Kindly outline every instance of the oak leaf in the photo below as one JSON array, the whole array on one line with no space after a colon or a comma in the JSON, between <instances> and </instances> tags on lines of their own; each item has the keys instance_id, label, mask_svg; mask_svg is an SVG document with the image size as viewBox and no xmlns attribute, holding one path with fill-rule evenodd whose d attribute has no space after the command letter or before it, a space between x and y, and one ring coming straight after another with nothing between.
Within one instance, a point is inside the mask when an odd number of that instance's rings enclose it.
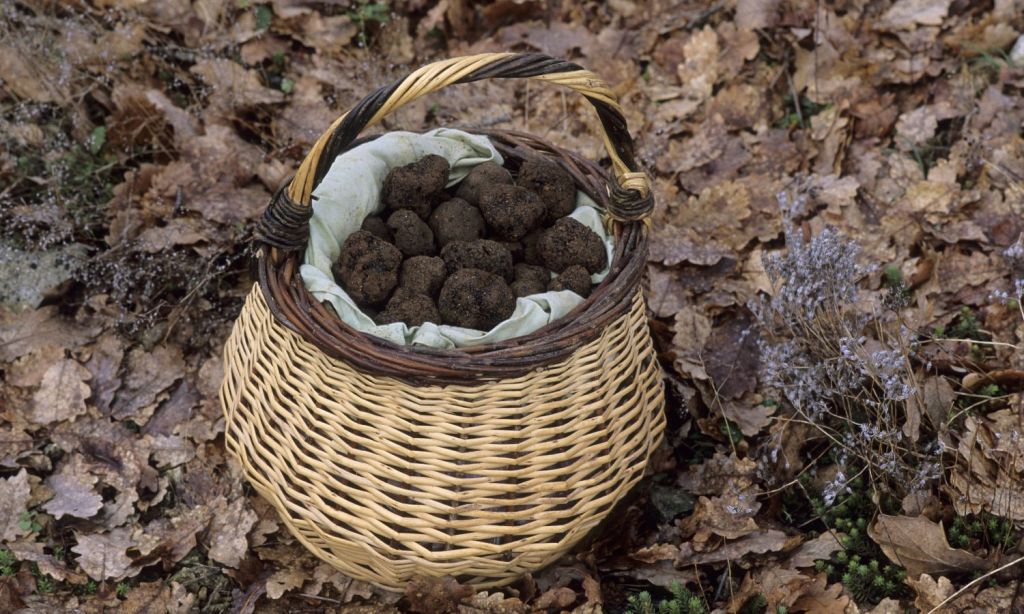
<instances>
[{"instance_id":1,"label":"oak leaf","mask_svg":"<svg viewBox=\"0 0 1024 614\"><path fill-rule=\"evenodd\" d=\"M868 534L881 548L890 560L906 569L909 578L918 578L923 574L938 575L953 572L969 572L987 569L989 565L985 560L965 550L952 548L947 541L942 525L923 517L892 516L881 514L868 528Z\"/></svg>"}]
</instances>

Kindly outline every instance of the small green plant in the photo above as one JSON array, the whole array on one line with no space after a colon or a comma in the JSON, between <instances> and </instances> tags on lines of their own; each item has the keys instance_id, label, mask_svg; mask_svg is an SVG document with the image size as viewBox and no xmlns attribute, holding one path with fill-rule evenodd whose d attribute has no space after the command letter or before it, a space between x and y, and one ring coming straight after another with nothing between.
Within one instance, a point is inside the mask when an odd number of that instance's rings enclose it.
<instances>
[{"instance_id":1,"label":"small green plant","mask_svg":"<svg viewBox=\"0 0 1024 614\"><path fill-rule=\"evenodd\" d=\"M369 46L370 40L369 30L368 26L375 24L380 25L388 22L390 15L390 8L386 2L370 2L367 0L359 0L353 10L349 12L349 18L359 27L359 32L357 36L357 40L360 47L365 48Z\"/></svg>"},{"instance_id":2,"label":"small green plant","mask_svg":"<svg viewBox=\"0 0 1024 614\"><path fill-rule=\"evenodd\" d=\"M628 596L626 614L706 614L708 610L702 598L687 589L678 582L673 582L670 588L671 598L660 601L656 607L650 593L646 591Z\"/></svg>"},{"instance_id":3,"label":"small green plant","mask_svg":"<svg viewBox=\"0 0 1024 614\"><path fill-rule=\"evenodd\" d=\"M829 108L832 104L818 104L805 97L798 98L799 110L796 109L792 95L787 95L784 100L785 108L794 110L788 113L774 122L774 128L788 129L797 127L804 128L809 126L810 118Z\"/></svg>"},{"instance_id":4,"label":"small green plant","mask_svg":"<svg viewBox=\"0 0 1024 614\"><path fill-rule=\"evenodd\" d=\"M87 596L96 594L98 592L99 584L94 580L90 579L83 585L79 585L74 588L74 593Z\"/></svg>"},{"instance_id":5,"label":"small green plant","mask_svg":"<svg viewBox=\"0 0 1024 614\"><path fill-rule=\"evenodd\" d=\"M43 528L41 524L36 521L35 516L32 512L26 510L19 515L19 528L24 531L30 531L34 533L40 532Z\"/></svg>"},{"instance_id":6,"label":"small green plant","mask_svg":"<svg viewBox=\"0 0 1024 614\"><path fill-rule=\"evenodd\" d=\"M757 594L749 598L742 606L739 611L740 614L764 614L768 605L767 597L762 593L757 593Z\"/></svg>"},{"instance_id":7,"label":"small green plant","mask_svg":"<svg viewBox=\"0 0 1024 614\"><path fill-rule=\"evenodd\" d=\"M12 552L5 549L0 549L0 576L9 576L14 574L16 570L15 567L17 561Z\"/></svg>"},{"instance_id":8,"label":"small green plant","mask_svg":"<svg viewBox=\"0 0 1024 614\"><path fill-rule=\"evenodd\" d=\"M956 338L976 340L985 340L985 337L980 328L980 324L975 313L969 307L965 306L961 308L958 317L948 331L951 338Z\"/></svg>"},{"instance_id":9,"label":"small green plant","mask_svg":"<svg viewBox=\"0 0 1024 614\"><path fill-rule=\"evenodd\" d=\"M867 528L876 510L875 505L865 487L863 478L858 477L849 482L850 494L840 499L831 507L826 506L823 500L817 497L812 500L812 506L824 524L842 535L840 539L843 549L827 560L816 561L814 569L827 575L830 582L839 581L859 605L874 605L885 598L898 599L907 595L903 582L906 573L903 568L890 563L878 546L867 534Z\"/></svg>"},{"instance_id":10,"label":"small green plant","mask_svg":"<svg viewBox=\"0 0 1024 614\"><path fill-rule=\"evenodd\" d=\"M900 287L903 283L902 271L899 266L893 265L885 266L883 273L883 279L886 286L892 288Z\"/></svg>"},{"instance_id":11,"label":"small green plant","mask_svg":"<svg viewBox=\"0 0 1024 614\"><path fill-rule=\"evenodd\" d=\"M1007 550L1019 541L1020 536L1015 529L1012 521L999 517L987 512L983 512L977 515L956 516L947 529L947 537L950 545L957 548L970 549L979 546L987 549L996 548L1003 550Z\"/></svg>"},{"instance_id":12,"label":"small green plant","mask_svg":"<svg viewBox=\"0 0 1024 614\"><path fill-rule=\"evenodd\" d=\"M35 579L36 583L36 592L41 595L52 593L55 591L57 583L55 579L47 574L41 572L36 563L32 563L30 567L31 573Z\"/></svg>"},{"instance_id":13,"label":"small green plant","mask_svg":"<svg viewBox=\"0 0 1024 614\"><path fill-rule=\"evenodd\" d=\"M273 20L273 9L268 5L265 4L255 5L255 25L257 30L265 30L269 28Z\"/></svg>"},{"instance_id":14,"label":"small green plant","mask_svg":"<svg viewBox=\"0 0 1024 614\"><path fill-rule=\"evenodd\" d=\"M738 425L733 420L725 420L722 430L723 434L728 438L731 444L736 445L743 441L743 435Z\"/></svg>"}]
</instances>

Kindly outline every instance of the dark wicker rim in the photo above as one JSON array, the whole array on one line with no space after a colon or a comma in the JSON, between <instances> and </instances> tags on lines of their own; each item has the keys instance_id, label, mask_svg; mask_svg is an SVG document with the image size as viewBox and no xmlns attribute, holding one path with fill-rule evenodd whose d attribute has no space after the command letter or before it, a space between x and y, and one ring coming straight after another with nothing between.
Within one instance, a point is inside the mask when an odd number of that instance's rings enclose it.
<instances>
[{"instance_id":1,"label":"dark wicker rim","mask_svg":"<svg viewBox=\"0 0 1024 614\"><path fill-rule=\"evenodd\" d=\"M582 346L596 339L609 324L629 312L642 277L647 250L647 227L643 220L653 206L651 195L622 190L606 171L596 164L526 133L468 128L469 132L488 136L506 159L506 166L515 171L526 158L543 156L560 164L576 179L577 187L609 213L616 242L610 273L582 304L567 315L530 334L489 345L450 350L404 346L353 329L340 320L331 308L318 302L306 289L298 272L308 235L308 222L313 208L292 202L284 190L275 195L260 222L255 246L259 284L274 319L329 355L369 375L393 377L423 385L471 384L514 377L564 360ZM368 139L354 139L359 132L344 120L331 136L324 154L317 160L315 186L337 155ZM621 127L607 132L623 160L635 171L631 141L620 113L614 108L601 112L602 102L592 100L604 124ZM523 76L522 58L562 71L581 69L573 64L535 55L510 57L520 60L518 74L488 74L459 81L471 81L489 77ZM369 109L396 89L396 83L365 98L347 117L365 117L363 124L372 114Z\"/></svg>"}]
</instances>

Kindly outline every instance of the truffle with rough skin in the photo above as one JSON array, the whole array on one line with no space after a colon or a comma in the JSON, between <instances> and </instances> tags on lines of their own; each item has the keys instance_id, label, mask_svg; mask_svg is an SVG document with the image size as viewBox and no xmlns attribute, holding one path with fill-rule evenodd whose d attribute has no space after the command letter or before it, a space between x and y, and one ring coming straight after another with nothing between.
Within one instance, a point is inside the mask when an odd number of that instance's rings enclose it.
<instances>
[{"instance_id":1,"label":"truffle with rough skin","mask_svg":"<svg viewBox=\"0 0 1024 614\"><path fill-rule=\"evenodd\" d=\"M476 165L458 185L456 196L475 206L479 206L480 190L493 185L513 185L513 179L508 171L493 161L489 161Z\"/></svg>"},{"instance_id":2,"label":"truffle with rough skin","mask_svg":"<svg viewBox=\"0 0 1024 614\"><path fill-rule=\"evenodd\" d=\"M438 304L443 323L451 325L482 330L489 330L509 317L515 311L516 299L509 287L501 277L480 269L466 268L457 271L447 279L441 292Z\"/></svg>"},{"instance_id":3,"label":"truffle with rough skin","mask_svg":"<svg viewBox=\"0 0 1024 614\"><path fill-rule=\"evenodd\" d=\"M544 262L539 251L539 243L545 231L543 228L539 228L526 235L521 242L523 246L523 262L530 265L543 266Z\"/></svg>"},{"instance_id":4,"label":"truffle with rough skin","mask_svg":"<svg viewBox=\"0 0 1024 614\"><path fill-rule=\"evenodd\" d=\"M399 277L399 289L426 295L435 299L438 295L447 275L445 261L439 257L423 256L416 256L406 259L402 264Z\"/></svg>"},{"instance_id":5,"label":"truffle with rough skin","mask_svg":"<svg viewBox=\"0 0 1024 614\"><path fill-rule=\"evenodd\" d=\"M377 305L384 303L397 284L399 270L402 260L402 253L394 246L366 231L360 230L349 236L343 244L338 259L332 267L332 272L342 287L358 304Z\"/></svg>"},{"instance_id":6,"label":"truffle with rough skin","mask_svg":"<svg viewBox=\"0 0 1024 614\"><path fill-rule=\"evenodd\" d=\"M513 260L509 251L502 244L490 240L483 239L470 242L454 241L445 246L441 253L441 257L444 261L449 275L461 269L471 268L480 269L497 275L510 282L513 278Z\"/></svg>"},{"instance_id":7,"label":"truffle with rough skin","mask_svg":"<svg viewBox=\"0 0 1024 614\"><path fill-rule=\"evenodd\" d=\"M406 256L434 255L436 251L434 240L434 235L429 226L413 212L409 210L400 210L391 214L387 221L387 226L393 233L395 246Z\"/></svg>"},{"instance_id":8,"label":"truffle with rough skin","mask_svg":"<svg viewBox=\"0 0 1024 614\"><path fill-rule=\"evenodd\" d=\"M391 169L386 177L382 187L381 200L387 209L396 210L409 209L425 220L429 217L433 204L440 198L448 180L450 168L446 159L438 155L430 154L408 165Z\"/></svg>"},{"instance_id":9,"label":"truffle with rough skin","mask_svg":"<svg viewBox=\"0 0 1024 614\"><path fill-rule=\"evenodd\" d=\"M546 287L551 278L550 272L545 268L541 266L537 266L524 263L519 263L514 266L514 277L516 281L529 281Z\"/></svg>"},{"instance_id":10,"label":"truffle with rough skin","mask_svg":"<svg viewBox=\"0 0 1024 614\"><path fill-rule=\"evenodd\" d=\"M607 266L607 255L604 243L596 233L573 218L565 217L560 219L546 231L538 243L538 250L545 266L558 274L573 265L581 265L591 274L599 272Z\"/></svg>"},{"instance_id":11,"label":"truffle with rough skin","mask_svg":"<svg viewBox=\"0 0 1024 614\"><path fill-rule=\"evenodd\" d=\"M517 241L536 228L544 219L546 212L544 204L536 194L521 187L510 185L492 185L482 189L480 193L480 210L487 225L500 237L509 241Z\"/></svg>"},{"instance_id":12,"label":"truffle with rough skin","mask_svg":"<svg viewBox=\"0 0 1024 614\"><path fill-rule=\"evenodd\" d=\"M361 229L367 231L388 242L393 242L393 236L391 231L387 226L386 222L380 217L375 215L366 217L362 222Z\"/></svg>"},{"instance_id":13,"label":"truffle with rough skin","mask_svg":"<svg viewBox=\"0 0 1024 614\"><path fill-rule=\"evenodd\" d=\"M408 327L418 326L426 322L440 323L441 318L437 306L429 296L411 291L405 288L398 288L385 307L375 319L378 324L388 324L396 322L404 322Z\"/></svg>"},{"instance_id":14,"label":"truffle with rough skin","mask_svg":"<svg viewBox=\"0 0 1024 614\"><path fill-rule=\"evenodd\" d=\"M556 163L542 158L531 158L524 161L520 169L517 181L518 185L537 194L545 205L547 213L547 220L552 221L570 214L575 209L576 191L576 185L572 177L563 167Z\"/></svg>"},{"instance_id":15,"label":"truffle with rough skin","mask_svg":"<svg viewBox=\"0 0 1024 614\"><path fill-rule=\"evenodd\" d=\"M577 265L573 265L566 268L557 276L550 281L546 289L553 291L570 290L585 298L589 296L592 286L591 277L587 270L583 266Z\"/></svg>"},{"instance_id":16,"label":"truffle with rough skin","mask_svg":"<svg viewBox=\"0 0 1024 614\"><path fill-rule=\"evenodd\" d=\"M429 217L429 223L439 247L443 247L453 241L473 241L484 237L486 229L484 220L479 210L461 198L453 198L440 204Z\"/></svg>"}]
</instances>

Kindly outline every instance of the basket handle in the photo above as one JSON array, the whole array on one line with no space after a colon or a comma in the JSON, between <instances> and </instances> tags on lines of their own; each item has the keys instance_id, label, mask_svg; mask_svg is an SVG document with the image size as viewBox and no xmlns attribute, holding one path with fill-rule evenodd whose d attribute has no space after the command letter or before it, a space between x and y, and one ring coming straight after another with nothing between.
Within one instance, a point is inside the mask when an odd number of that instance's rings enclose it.
<instances>
[{"instance_id":1,"label":"basket handle","mask_svg":"<svg viewBox=\"0 0 1024 614\"><path fill-rule=\"evenodd\" d=\"M596 75L576 64L540 54L488 53L440 61L424 66L390 85L377 89L332 123L311 148L289 185L274 197L264 214L256 231L258 240L271 246L286 250L301 249L308 238L308 221L312 214L311 195L338 155L346 150L362 130L376 124L386 115L419 98L449 85L493 78L528 78L566 86L582 94L594 107L601 122L604 145L611 160L615 181L612 187L609 212L613 219L625 222L643 220L649 216L653 206L648 178L639 168L634 157L633 144L620 106L607 84Z\"/></svg>"}]
</instances>

